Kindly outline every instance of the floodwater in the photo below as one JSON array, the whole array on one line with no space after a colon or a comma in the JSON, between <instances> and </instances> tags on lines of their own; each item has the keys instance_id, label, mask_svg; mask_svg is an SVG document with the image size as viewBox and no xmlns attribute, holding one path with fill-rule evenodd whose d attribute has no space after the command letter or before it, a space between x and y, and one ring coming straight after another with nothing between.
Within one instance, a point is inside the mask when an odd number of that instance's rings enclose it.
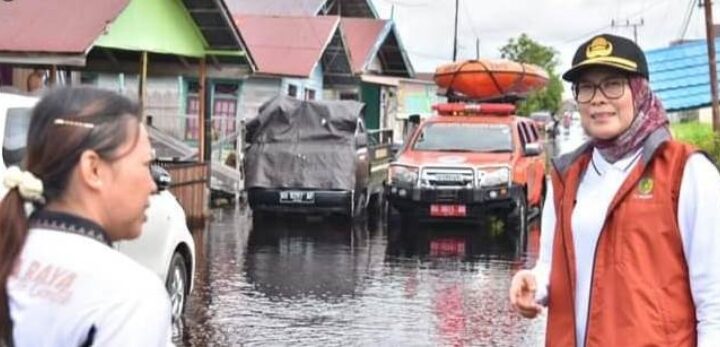
<instances>
[{"instance_id":1,"label":"floodwater","mask_svg":"<svg viewBox=\"0 0 720 347\"><path fill-rule=\"evenodd\" d=\"M194 292L189 300L179 345L186 346L532 346L541 345L545 319L526 320L511 311L507 296L510 277L520 268L531 265L536 257L539 234L538 220L531 223L526 246L519 245L497 221L489 220L478 225L424 224L406 226L391 218L388 222L372 220L352 226L337 220L299 216L283 216L254 226L248 212L242 209L215 210L215 219L204 232L197 235L198 261Z\"/></svg>"},{"instance_id":2,"label":"floodwater","mask_svg":"<svg viewBox=\"0 0 720 347\"><path fill-rule=\"evenodd\" d=\"M175 333L178 346L539 346L543 344L545 314L534 320L523 319L511 309L507 295L511 276L519 269L532 266L537 256L539 237L539 217L530 222L527 241L520 243L513 237L518 231L497 221L502 219L492 215L479 224L438 223L401 225L395 217L371 216L367 221L350 225L340 220L309 216L280 216L254 224L249 211L243 208L215 209L213 220L204 231L196 233L197 261L194 291L189 299L183 326ZM558 134L558 145L547 146L551 155L570 151L583 141L582 133L572 129L568 134Z\"/></svg>"}]
</instances>

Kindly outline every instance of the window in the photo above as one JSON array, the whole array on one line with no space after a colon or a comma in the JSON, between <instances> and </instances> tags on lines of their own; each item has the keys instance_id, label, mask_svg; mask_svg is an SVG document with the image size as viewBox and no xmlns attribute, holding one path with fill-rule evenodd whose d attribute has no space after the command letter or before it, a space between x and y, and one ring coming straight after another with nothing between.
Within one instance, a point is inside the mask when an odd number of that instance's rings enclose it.
<instances>
[{"instance_id":1,"label":"window","mask_svg":"<svg viewBox=\"0 0 720 347\"><path fill-rule=\"evenodd\" d=\"M532 134L533 142L536 142L539 138L539 136L537 126L535 123L528 123L528 125Z\"/></svg>"},{"instance_id":2,"label":"window","mask_svg":"<svg viewBox=\"0 0 720 347\"><path fill-rule=\"evenodd\" d=\"M359 100L359 96L358 93L351 92L349 93L340 93L340 100Z\"/></svg>"},{"instance_id":3,"label":"window","mask_svg":"<svg viewBox=\"0 0 720 347\"><path fill-rule=\"evenodd\" d=\"M519 135L523 148L528 142L529 144L528 137L525 127L524 127L522 122L518 122L520 123L517 123L517 128Z\"/></svg>"},{"instance_id":4,"label":"window","mask_svg":"<svg viewBox=\"0 0 720 347\"><path fill-rule=\"evenodd\" d=\"M298 92L298 88L297 85L291 84L289 84L288 87L288 95L292 97L297 97Z\"/></svg>"},{"instance_id":5,"label":"window","mask_svg":"<svg viewBox=\"0 0 720 347\"><path fill-rule=\"evenodd\" d=\"M427 125L422 129L412 147L417 150L458 152L508 152L512 151L512 139L510 127L506 125L446 123L432 123Z\"/></svg>"},{"instance_id":6,"label":"window","mask_svg":"<svg viewBox=\"0 0 720 347\"><path fill-rule=\"evenodd\" d=\"M315 100L316 98L316 92L314 89L306 88L305 91L305 100Z\"/></svg>"}]
</instances>

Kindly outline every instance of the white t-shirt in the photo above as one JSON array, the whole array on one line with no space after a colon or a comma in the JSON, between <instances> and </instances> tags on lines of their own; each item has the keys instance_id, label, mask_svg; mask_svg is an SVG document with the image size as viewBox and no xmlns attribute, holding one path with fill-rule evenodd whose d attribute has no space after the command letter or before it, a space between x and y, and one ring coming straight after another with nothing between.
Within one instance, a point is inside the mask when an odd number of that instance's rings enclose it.
<instances>
[{"instance_id":1,"label":"white t-shirt","mask_svg":"<svg viewBox=\"0 0 720 347\"><path fill-rule=\"evenodd\" d=\"M150 271L107 245L93 238L61 231L42 229L31 229L15 270L8 280L8 288L14 340L16 347L80 346L92 336L93 346L171 346L171 314L169 298L159 278Z\"/></svg>"}]
</instances>

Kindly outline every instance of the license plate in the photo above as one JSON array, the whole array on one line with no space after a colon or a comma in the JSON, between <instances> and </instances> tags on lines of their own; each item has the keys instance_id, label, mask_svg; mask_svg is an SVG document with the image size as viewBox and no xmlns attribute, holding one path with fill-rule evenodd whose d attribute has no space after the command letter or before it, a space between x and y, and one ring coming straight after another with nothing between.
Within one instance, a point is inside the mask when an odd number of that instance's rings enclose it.
<instances>
[{"instance_id":1,"label":"license plate","mask_svg":"<svg viewBox=\"0 0 720 347\"><path fill-rule=\"evenodd\" d=\"M436 174L435 177L437 181L450 182L459 182L463 181L463 176L458 174Z\"/></svg>"},{"instance_id":2,"label":"license plate","mask_svg":"<svg viewBox=\"0 0 720 347\"><path fill-rule=\"evenodd\" d=\"M310 204L314 203L315 199L314 192L296 191L280 191L279 201L280 203L301 204Z\"/></svg>"},{"instance_id":3,"label":"license plate","mask_svg":"<svg viewBox=\"0 0 720 347\"><path fill-rule=\"evenodd\" d=\"M460 205L452 204L454 205L442 204L431 204L430 209L430 215L434 217L464 217L467 215L467 211L466 206L461 204Z\"/></svg>"},{"instance_id":4,"label":"license plate","mask_svg":"<svg viewBox=\"0 0 720 347\"><path fill-rule=\"evenodd\" d=\"M430 256L466 256L466 248L464 240L454 239L438 239L436 240L432 240L430 244Z\"/></svg>"}]
</instances>

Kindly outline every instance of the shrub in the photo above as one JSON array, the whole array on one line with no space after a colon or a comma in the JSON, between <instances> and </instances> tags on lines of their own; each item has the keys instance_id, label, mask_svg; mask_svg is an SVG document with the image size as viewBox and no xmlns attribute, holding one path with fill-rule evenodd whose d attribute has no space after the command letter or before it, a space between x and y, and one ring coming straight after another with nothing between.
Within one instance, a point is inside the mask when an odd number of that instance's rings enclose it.
<instances>
[{"instance_id":1,"label":"shrub","mask_svg":"<svg viewBox=\"0 0 720 347\"><path fill-rule=\"evenodd\" d=\"M676 139L689 143L707 152L712 158L716 164L720 162L720 137L713 133L712 125L696 122L690 122L686 123L675 123L671 124L671 131Z\"/></svg>"}]
</instances>

